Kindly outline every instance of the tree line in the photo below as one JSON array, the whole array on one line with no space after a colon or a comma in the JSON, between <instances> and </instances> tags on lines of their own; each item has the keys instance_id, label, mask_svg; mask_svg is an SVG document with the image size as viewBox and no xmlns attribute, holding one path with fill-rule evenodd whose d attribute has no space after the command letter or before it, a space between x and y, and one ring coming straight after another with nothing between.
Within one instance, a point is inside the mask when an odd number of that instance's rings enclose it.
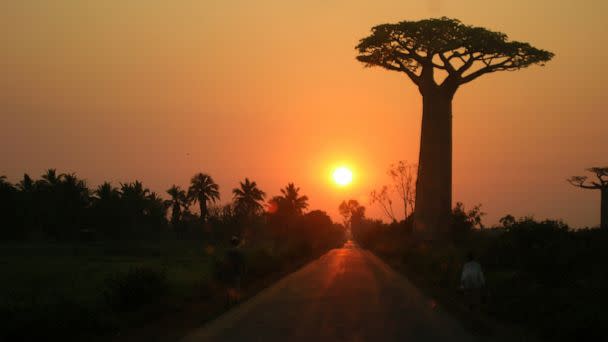
<instances>
[{"instance_id":1,"label":"tree line","mask_svg":"<svg viewBox=\"0 0 608 342\"><path fill-rule=\"evenodd\" d=\"M186 190L174 184L166 191L167 199L143 185L141 181L126 182L115 186L107 181L94 188L89 188L85 180L80 178L74 173L59 173L54 169L49 169L36 180L26 173L16 184L10 183L5 176L0 177L0 240L71 240L94 239L131 239L152 238L164 234L171 234L183 238L199 237L215 241L235 235L250 239L293 240L310 246L315 244L313 235L319 237L319 241L339 239L343 229L341 225L335 224L325 212L316 210L308 212L308 197L301 194L300 188L291 182L276 195L267 200L266 193L259 188L256 182L246 178L233 189L231 202L221 205L219 187L210 175L203 173L194 174Z\"/></svg>"}]
</instances>

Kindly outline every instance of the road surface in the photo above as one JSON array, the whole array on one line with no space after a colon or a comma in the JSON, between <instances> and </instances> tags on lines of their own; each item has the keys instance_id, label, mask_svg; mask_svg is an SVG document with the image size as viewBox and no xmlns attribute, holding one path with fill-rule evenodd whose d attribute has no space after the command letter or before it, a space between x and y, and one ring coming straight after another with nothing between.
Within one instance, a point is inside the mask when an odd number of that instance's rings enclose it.
<instances>
[{"instance_id":1,"label":"road surface","mask_svg":"<svg viewBox=\"0 0 608 342\"><path fill-rule=\"evenodd\" d=\"M457 322L429 299L424 297L408 280L391 269L374 255L349 242L342 248L332 250L320 258L285 278L256 296L185 337L183 342L206 341L426 341L476 341Z\"/></svg>"}]
</instances>

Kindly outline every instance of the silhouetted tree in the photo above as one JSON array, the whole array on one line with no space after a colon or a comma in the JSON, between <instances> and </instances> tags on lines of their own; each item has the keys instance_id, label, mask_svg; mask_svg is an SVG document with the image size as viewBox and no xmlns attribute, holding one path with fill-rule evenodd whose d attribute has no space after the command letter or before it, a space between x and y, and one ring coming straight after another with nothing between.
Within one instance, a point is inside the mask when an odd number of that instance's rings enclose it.
<instances>
[{"instance_id":1,"label":"silhouetted tree","mask_svg":"<svg viewBox=\"0 0 608 342\"><path fill-rule=\"evenodd\" d=\"M41 176L42 182L44 184L52 187L57 185L61 182L61 178L64 176L61 174L57 175L56 169L48 169L46 173Z\"/></svg>"},{"instance_id":2,"label":"silhouetted tree","mask_svg":"<svg viewBox=\"0 0 608 342\"><path fill-rule=\"evenodd\" d=\"M415 195L416 191L415 184L415 174L417 167L415 164L411 164L402 160L394 164L391 165L388 171L388 173L393 182L393 187L396 193L397 193L403 204L404 212L404 219L407 219L410 213L414 213Z\"/></svg>"},{"instance_id":3,"label":"silhouetted tree","mask_svg":"<svg viewBox=\"0 0 608 342\"><path fill-rule=\"evenodd\" d=\"M54 186L58 187L58 205L54 206L58 209L60 229L61 234L67 234L67 236L74 238L84 226L86 221L87 211L90 205L90 192L84 180L80 179L73 173L60 175L60 183Z\"/></svg>"},{"instance_id":4,"label":"silhouetted tree","mask_svg":"<svg viewBox=\"0 0 608 342\"><path fill-rule=\"evenodd\" d=\"M19 190L18 199L18 216L21 218L23 233L28 235L34 231L41 233L40 221L41 221L38 208L40 205L39 197L36 190L36 183L26 172L17 185L17 189Z\"/></svg>"},{"instance_id":5,"label":"silhouetted tree","mask_svg":"<svg viewBox=\"0 0 608 342\"><path fill-rule=\"evenodd\" d=\"M358 201L350 199L352 200L344 201L339 205L339 210L340 214L343 218L344 222L344 226L349 230L351 234L354 239L360 242L364 240L366 235L365 212L365 207L361 206Z\"/></svg>"},{"instance_id":6,"label":"silhouetted tree","mask_svg":"<svg viewBox=\"0 0 608 342\"><path fill-rule=\"evenodd\" d=\"M440 231L448 228L452 202L452 99L459 87L488 73L517 70L535 64L542 65L554 56L551 52L534 48L530 44L509 40L505 34L488 30L484 28L464 25L458 20L443 17L439 19L431 19L416 21L403 21L396 24L384 24L373 27L371 35L361 40L357 47L359 54L356 58L368 67L377 66L390 70L404 73L417 87L423 98L422 127L416 197L415 226L416 231Z\"/></svg>"},{"instance_id":7,"label":"silhouetted tree","mask_svg":"<svg viewBox=\"0 0 608 342\"><path fill-rule=\"evenodd\" d=\"M167 202L171 209L171 223L174 229L177 229L180 225L182 217L182 208L186 210L188 209L189 202L187 196L186 191L181 189L179 186L174 185L166 192L172 197Z\"/></svg>"},{"instance_id":8,"label":"silhouetted tree","mask_svg":"<svg viewBox=\"0 0 608 342\"><path fill-rule=\"evenodd\" d=\"M285 188L281 189L281 195L273 197L270 201L272 206L276 206L276 211L287 216L296 216L301 215L308 206L308 196L299 196L300 188L295 186L294 183L289 183Z\"/></svg>"},{"instance_id":9,"label":"silhouetted tree","mask_svg":"<svg viewBox=\"0 0 608 342\"><path fill-rule=\"evenodd\" d=\"M503 217L499 219L499 223L504 227L502 228L508 228L512 226L516 223L516 220L514 216L510 214L508 214Z\"/></svg>"},{"instance_id":10,"label":"silhouetted tree","mask_svg":"<svg viewBox=\"0 0 608 342\"><path fill-rule=\"evenodd\" d=\"M334 224L329 216L326 212L318 210L313 210L300 217L299 224L299 236L313 251L326 248L331 245L336 246L338 242L344 239L344 226Z\"/></svg>"},{"instance_id":11,"label":"silhouetted tree","mask_svg":"<svg viewBox=\"0 0 608 342\"><path fill-rule=\"evenodd\" d=\"M0 239L8 238L12 239L21 237L22 233L22 225L18 222L17 209L17 189L9 182L7 180L5 176L0 176Z\"/></svg>"},{"instance_id":12,"label":"silhouetted tree","mask_svg":"<svg viewBox=\"0 0 608 342\"><path fill-rule=\"evenodd\" d=\"M397 220L394 213L392 205L392 200L390 196L389 191L387 186L383 186L379 191L373 189L370 193L370 204L378 203L383 211L383 212L392 222L396 222Z\"/></svg>"},{"instance_id":13,"label":"silhouetted tree","mask_svg":"<svg viewBox=\"0 0 608 342\"><path fill-rule=\"evenodd\" d=\"M122 222L123 212L124 210L121 203L120 193L119 190L108 182L104 182L96 188L93 192L92 204L94 224L99 232L109 237L115 238L119 236L122 228L125 222Z\"/></svg>"},{"instance_id":14,"label":"silhouetted tree","mask_svg":"<svg viewBox=\"0 0 608 342\"><path fill-rule=\"evenodd\" d=\"M244 182L240 182L240 187L233 189L235 208L236 212L241 216L249 219L253 216L261 213L264 210L263 203L265 197L265 193L257 187L257 182L251 182L247 177Z\"/></svg>"},{"instance_id":15,"label":"silhouetted tree","mask_svg":"<svg viewBox=\"0 0 608 342\"><path fill-rule=\"evenodd\" d=\"M286 187L280 190L281 195L272 197L268 202L268 223L275 240L275 244L281 244L287 241L297 240L296 233L291 231L296 230L298 218L301 217L308 205L308 197L304 195L300 195L300 188L295 186L294 183L289 183Z\"/></svg>"},{"instance_id":16,"label":"silhouetted tree","mask_svg":"<svg viewBox=\"0 0 608 342\"><path fill-rule=\"evenodd\" d=\"M593 167L586 170L593 173L594 173L597 179L594 181L588 181L588 176L574 176L566 180L573 185L585 189L600 190L601 194L601 212L600 227L603 229L608 229L608 167Z\"/></svg>"},{"instance_id":17,"label":"silhouetted tree","mask_svg":"<svg viewBox=\"0 0 608 342\"><path fill-rule=\"evenodd\" d=\"M344 223L352 228L354 224L355 225L365 217L365 207L361 206L358 201L352 199L347 201L342 201L339 207L339 211L344 220Z\"/></svg>"},{"instance_id":18,"label":"silhouetted tree","mask_svg":"<svg viewBox=\"0 0 608 342\"><path fill-rule=\"evenodd\" d=\"M158 194L154 192L150 192L146 199L146 205L144 209L144 221L147 227L157 230L157 231L166 226L167 209L168 207L166 201L161 198Z\"/></svg>"},{"instance_id":19,"label":"silhouetted tree","mask_svg":"<svg viewBox=\"0 0 608 342\"><path fill-rule=\"evenodd\" d=\"M486 214L481 211L481 205L474 206L473 209L467 211L464 206L462 202L457 202L456 205L452 211L452 217L451 221L452 225L451 233L453 238L460 238L462 237L476 227L477 227L483 230L484 226L482 222L482 217Z\"/></svg>"},{"instance_id":20,"label":"silhouetted tree","mask_svg":"<svg viewBox=\"0 0 608 342\"><path fill-rule=\"evenodd\" d=\"M141 228L144 220L144 212L146 205L147 198L150 193L149 189L143 187L141 182L137 180L131 183L121 183L120 193L121 197L122 210L125 214L125 220L127 223L128 230L126 233L131 235L136 233L137 230Z\"/></svg>"},{"instance_id":21,"label":"silhouetted tree","mask_svg":"<svg viewBox=\"0 0 608 342\"><path fill-rule=\"evenodd\" d=\"M208 201L214 202L220 199L219 187L208 174L198 173L193 176L191 180L191 184L188 191L188 198L194 202L198 202L199 205L201 222L205 222L207 218L208 210L207 211Z\"/></svg>"}]
</instances>

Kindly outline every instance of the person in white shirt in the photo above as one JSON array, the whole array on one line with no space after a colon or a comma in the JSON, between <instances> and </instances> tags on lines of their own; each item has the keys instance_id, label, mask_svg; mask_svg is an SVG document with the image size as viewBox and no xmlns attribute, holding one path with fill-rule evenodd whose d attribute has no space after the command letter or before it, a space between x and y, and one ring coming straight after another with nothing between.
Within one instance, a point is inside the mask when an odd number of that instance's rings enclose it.
<instances>
[{"instance_id":1,"label":"person in white shirt","mask_svg":"<svg viewBox=\"0 0 608 342\"><path fill-rule=\"evenodd\" d=\"M465 263L462 271L460 288L464 291L468 307L471 311L479 309L481 302L481 296L482 290L485 286L485 279L480 264L476 261L472 252L467 253L467 262Z\"/></svg>"}]
</instances>

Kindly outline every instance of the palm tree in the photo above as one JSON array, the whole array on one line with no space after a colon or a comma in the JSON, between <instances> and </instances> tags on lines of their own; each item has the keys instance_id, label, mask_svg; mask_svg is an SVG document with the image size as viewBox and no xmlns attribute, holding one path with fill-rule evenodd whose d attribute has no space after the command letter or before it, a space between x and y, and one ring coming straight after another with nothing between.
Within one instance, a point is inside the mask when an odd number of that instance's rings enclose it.
<instances>
[{"instance_id":1,"label":"palm tree","mask_svg":"<svg viewBox=\"0 0 608 342\"><path fill-rule=\"evenodd\" d=\"M219 187L208 174L198 173L193 176L191 180L191 184L188 190L188 198L193 202L198 202L200 211L200 218L202 222L206 221L208 212L207 205L207 201L216 201L220 199Z\"/></svg>"},{"instance_id":2,"label":"palm tree","mask_svg":"<svg viewBox=\"0 0 608 342\"><path fill-rule=\"evenodd\" d=\"M131 231L134 232L141 222L143 218L146 205L147 198L151 190L143 187L143 185L139 180L132 183L121 183L120 196L123 209L128 221L129 221Z\"/></svg>"},{"instance_id":3,"label":"palm tree","mask_svg":"<svg viewBox=\"0 0 608 342\"><path fill-rule=\"evenodd\" d=\"M63 174L57 174L56 169L48 169L45 174L44 173L41 177L41 183L54 187L58 185L62 180L65 175Z\"/></svg>"},{"instance_id":4,"label":"palm tree","mask_svg":"<svg viewBox=\"0 0 608 342\"><path fill-rule=\"evenodd\" d=\"M308 197L299 195L300 188L295 186L294 183L289 183L285 188L280 190L282 195L273 197L270 202L274 203L277 207L278 211L288 215L301 215L308 206Z\"/></svg>"},{"instance_id":5,"label":"palm tree","mask_svg":"<svg viewBox=\"0 0 608 342\"><path fill-rule=\"evenodd\" d=\"M72 173L73 174L61 174L61 180L60 185L62 189L64 200L72 200L79 203L84 204L88 203L90 198L90 192L87 186L85 181L77 178L76 174Z\"/></svg>"},{"instance_id":6,"label":"palm tree","mask_svg":"<svg viewBox=\"0 0 608 342\"><path fill-rule=\"evenodd\" d=\"M26 173L27 174L24 174L23 178L19 183L17 186L18 187L20 191L28 193L33 192L35 185L35 183L33 179Z\"/></svg>"},{"instance_id":7,"label":"palm tree","mask_svg":"<svg viewBox=\"0 0 608 342\"><path fill-rule=\"evenodd\" d=\"M49 208L56 211L54 215L49 217L56 219L58 227L55 227L57 234L64 236L75 236L85 223L86 212L89 207L90 201L90 192L84 180L80 179L73 173L67 174L62 174L57 178L53 170L49 170L49 178L47 181L52 188L53 196L52 198L56 199L57 203Z\"/></svg>"},{"instance_id":8,"label":"palm tree","mask_svg":"<svg viewBox=\"0 0 608 342\"><path fill-rule=\"evenodd\" d=\"M95 196L94 199L95 202L104 202L109 203L117 200L120 196L119 190L115 187L113 187L110 182L105 182L98 186L94 193Z\"/></svg>"},{"instance_id":9,"label":"palm tree","mask_svg":"<svg viewBox=\"0 0 608 342\"><path fill-rule=\"evenodd\" d=\"M244 182L240 182L240 188L234 188L233 192L236 211L241 215L248 218L261 212L263 209L262 203L266 194L257 187L257 182L252 182L246 177Z\"/></svg>"},{"instance_id":10,"label":"palm tree","mask_svg":"<svg viewBox=\"0 0 608 342\"><path fill-rule=\"evenodd\" d=\"M169 189L167 190L167 194L171 195L171 199L167 201L168 205L172 208L172 213L171 222L174 227L181 221L182 212L182 208L187 209L189 203L186 192L178 186L174 185Z\"/></svg>"}]
</instances>

